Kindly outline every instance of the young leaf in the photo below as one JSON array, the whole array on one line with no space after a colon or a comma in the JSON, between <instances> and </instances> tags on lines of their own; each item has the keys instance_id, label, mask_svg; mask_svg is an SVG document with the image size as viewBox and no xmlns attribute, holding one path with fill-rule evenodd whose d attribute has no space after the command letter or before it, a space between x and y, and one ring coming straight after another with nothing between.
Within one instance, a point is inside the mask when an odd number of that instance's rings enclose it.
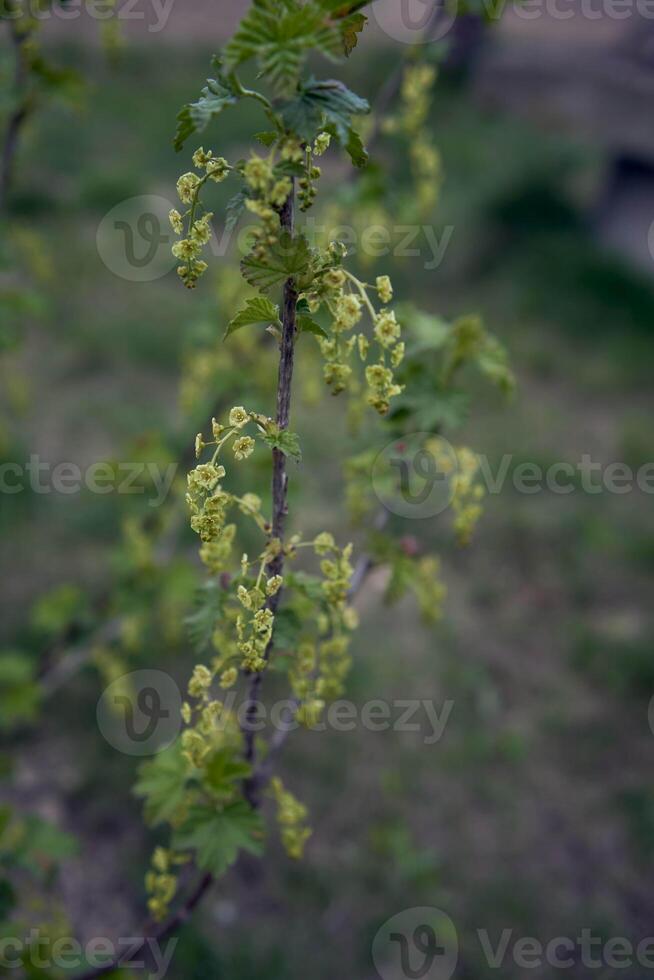
<instances>
[{"instance_id":1,"label":"young leaf","mask_svg":"<svg viewBox=\"0 0 654 980\"><path fill-rule=\"evenodd\" d=\"M272 448L280 450L285 455L292 458L297 462L301 462L302 456L298 435L287 430L272 429L262 437L265 443Z\"/></svg>"},{"instance_id":2,"label":"young leaf","mask_svg":"<svg viewBox=\"0 0 654 980\"><path fill-rule=\"evenodd\" d=\"M228 79L220 72L220 63L218 59L214 59L213 65L218 69L217 78L207 79L207 85L202 91L199 100L183 107L177 118L178 126L174 142L175 149L179 152L188 138L195 132L203 132L214 117L221 113L225 107L235 104L238 100L238 96Z\"/></svg>"},{"instance_id":3,"label":"young leaf","mask_svg":"<svg viewBox=\"0 0 654 980\"><path fill-rule=\"evenodd\" d=\"M263 296L258 296L247 300L245 307L231 320L227 328L224 339L226 339L237 330L245 326L259 324L272 324L281 328L282 324L279 318L279 307Z\"/></svg>"},{"instance_id":4,"label":"young leaf","mask_svg":"<svg viewBox=\"0 0 654 980\"><path fill-rule=\"evenodd\" d=\"M146 821L153 826L169 821L177 812L183 803L186 795L186 783L188 775L188 763L181 754L181 743L179 739L173 745L161 752L152 759L142 764L139 771L139 778L133 790L134 794L145 799L144 809Z\"/></svg>"},{"instance_id":5,"label":"young leaf","mask_svg":"<svg viewBox=\"0 0 654 980\"><path fill-rule=\"evenodd\" d=\"M350 90L340 81L331 79L319 81L312 77L301 89L299 95L283 107L281 111L282 118L287 128L296 133L306 142L311 142L320 130L325 130L333 135L348 152L356 166L363 166L368 160L360 137L352 125L352 117L369 113L370 107L368 102Z\"/></svg>"},{"instance_id":6,"label":"young leaf","mask_svg":"<svg viewBox=\"0 0 654 980\"><path fill-rule=\"evenodd\" d=\"M316 321L310 315L300 314L297 318L297 328L300 333L310 333L319 337L328 337L327 331Z\"/></svg>"},{"instance_id":7,"label":"young leaf","mask_svg":"<svg viewBox=\"0 0 654 980\"><path fill-rule=\"evenodd\" d=\"M193 849L196 853L196 860L199 867L217 876L221 874L235 862L241 849L246 850L255 855L260 856L262 852L263 823L259 814L248 806L245 802L240 801L229 805L220 811L208 806L197 806L190 809L189 814L182 826L176 830L173 836L173 846L180 850Z\"/></svg>"},{"instance_id":8,"label":"young leaf","mask_svg":"<svg viewBox=\"0 0 654 980\"><path fill-rule=\"evenodd\" d=\"M330 21L321 2L308 2L301 6L296 0L256 0L224 50L225 62L228 71L234 69L243 62L253 58L257 59L262 75L267 77L279 95L289 94L293 91L298 81L303 62L313 48L334 59L341 54L343 44L341 27Z\"/></svg>"},{"instance_id":9,"label":"young leaf","mask_svg":"<svg viewBox=\"0 0 654 980\"><path fill-rule=\"evenodd\" d=\"M196 600L196 611L187 617L185 621L189 636L196 653L202 653L209 645L218 619L223 607L225 596L224 590L215 582L209 581L198 590Z\"/></svg>"},{"instance_id":10,"label":"young leaf","mask_svg":"<svg viewBox=\"0 0 654 980\"><path fill-rule=\"evenodd\" d=\"M233 784L249 776L251 772L251 766L239 758L235 758L233 751L223 748L215 752L210 758L205 770L205 781L217 795L228 798L233 792Z\"/></svg>"},{"instance_id":11,"label":"young leaf","mask_svg":"<svg viewBox=\"0 0 654 980\"><path fill-rule=\"evenodd\" d=\"M262 291L267 291L275 285L291 277L299 281L309 270L312 258L312 253L304 236L300 235L293 237L288 231L284 231L276 244L272 246L261 255L253 252L241 262L242 274L251 285Z\"/></svg>"}]
</instances>

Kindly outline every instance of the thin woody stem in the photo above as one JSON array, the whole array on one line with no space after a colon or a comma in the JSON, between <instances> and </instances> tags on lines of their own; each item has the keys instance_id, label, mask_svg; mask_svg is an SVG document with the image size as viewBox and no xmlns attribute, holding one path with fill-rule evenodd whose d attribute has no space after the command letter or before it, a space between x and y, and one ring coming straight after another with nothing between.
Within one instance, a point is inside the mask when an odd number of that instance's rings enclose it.
<instances>
[{"instance_id":1,"label":"thin woody stem","mask_svg":"<svg viewBox=\"0 0 654 980\"><path fill-rule=\"evenodd\" d=\"M25 53L25 44L29 37L29 33L19 29L15 20L11 17L8 27L14 51L15 64L14 75L14 84L15 96L18 102L8 119L0 153L0 212L6 208L13 177L15 157L18 147L20 132L29 115L29 102L25 91L28 73L28 68Z\"/></svg>"},{"instance_id":2,"label":"thin woody stem","mask_svg":"<svg viewBox=\"0 0 654 980\"><path fill-rule=\"evenodd\" d=\"M291 397L294 360L298 295L293 278L289 278L284 286L281 341L277 393L277 424L280 430L288 429L290 419ZM287 503L288 479L285 454L280 449L272 449L273 470L272 477L272 517L271 540L283 541L288 508ZM246 705L244 731L246 761L254 768L256 760L255 723L263 672L259 671L251 675ZM257 808L260 803L261 781L255 771L244 783L244 795L252 807ZM280 226L292 236L294 231L294 187L280 212ZM281 575L284 567L284 553L280 550L266 568L270 577ZM281 590L267 600L267 609L275 616L281 599ZM264 653L264 660L269 661L274 642L274 632Z\"/></svg>"}]
</instances>

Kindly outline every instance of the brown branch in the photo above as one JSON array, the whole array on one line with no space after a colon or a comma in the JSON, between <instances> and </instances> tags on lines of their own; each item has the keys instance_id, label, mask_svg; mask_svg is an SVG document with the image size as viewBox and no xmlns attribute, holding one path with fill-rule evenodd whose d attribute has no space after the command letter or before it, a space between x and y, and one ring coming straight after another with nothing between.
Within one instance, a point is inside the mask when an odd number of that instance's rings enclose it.
<instances>
[{"instance_id":1,"label":"brown branch","mask_svg":"<svg viewBox=\"0 0 654 980\"><path fill-rule=\"evenodd\" d=\"M9 32L14 51L15 62L14 77L14 87L18 104L9 117L3 139L0 157L0 212L6 209L9 194L13 178L15 159L18 147L20 133L29 115L29 100L25 91L28 77L28 65L25 53L25 45L29 37L29 32L20 30L15 19L9 18Z\"/></svg>"},{"instance_id":2,"label":"brown branch","mask_svg":"<svg viewBox=\"0 0 654 980\"><path fill-rule=\"evenodd\" d=\"M284 285L282 327L277 394L277 424L280 430L287 430L289 426L296 331L296 317L298 296L294 280L290 277ZM271 540L283 541L287 511L288 476L286 469L286 456L280 449L272 449L273 468L272 479L272 515ZM258 697L262 682L262 672L255 672L250 678L244 727L245 759L254 768L256 757L255 721L258 704ZM293 188L280 213L280 226L292 236L294 231L295 192ZM252 807L257 808L260 803L260 779L254 771L244 783L244 795ZM267 571L271 577L282 574L284 566L284 554L282 550L269 564ZM267 607L275 616L281 599L282 589L267 601ZM265 651L264 660L269 661L274 641L274 632Z\"/></svg>"},{"instance_id":3,"label":"brown branch","mask_svg":"<svg viewBox=\"0 0 654 980\"><path fill-rule=\"evenodd\" d=\"M160 942L184 925L213 883L214 878L210 873L206 873L201 878L183 905L168 919L164 922L159 924L148 923L142 931L143 935L139 940L137 944L120 956L75 978L75 980L93 980L124 967L130 966L140 955L148 950L153 942Z\"/></svg>"}]
</instances>

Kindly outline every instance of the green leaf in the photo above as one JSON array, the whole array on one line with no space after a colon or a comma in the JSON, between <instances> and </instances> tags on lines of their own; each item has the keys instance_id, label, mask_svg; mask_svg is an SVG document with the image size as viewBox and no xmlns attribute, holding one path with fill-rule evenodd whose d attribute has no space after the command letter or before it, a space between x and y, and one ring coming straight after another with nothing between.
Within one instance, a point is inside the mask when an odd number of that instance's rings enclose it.
<instances>
[{"instance_id":1,"label":"green leaf","mask_svg":"<svg viewBox=\"0 0 654 980\"><path fill-rule=\"evenodd\" d=\"M214 753L210 758L205 770L204 780L211 789L219 796L229 797L233 792L233 784L246 778L251 774L251 766L239 758L235 758L232 750L224 748Z\"/></svg>"},{"instance_id":2,"label":"green leaf","mask_svg":"<svg viewBox=\"0 0 654 980\"><path fill-rule=\"evenodd\" d=\"M263 145L267 147L271 146L275 143L277 139L279 134L274 131L266 131L255 134L254 138Z\"/></svg>"},{"instance_id":3,"label":"green leaf","mask_svg":"<svg viewBox=\"0 0 654 980\"><path fill-rule=\"evenodd\" d=\"M232 197L227 204L226 209L225 231L229 234L233 231L245 209L245 203L247 199L247 195L244 191L240 191Z\"/></svg>"},{"instance_id":4,"label":"green leaf","mask_svg":"<svg viewBox=\"0 0 654 980\"><path fill-rule=\"evenodd\" d=\"M197 654L204 652L210 644L217 621L221 614L225 598L225 591L215 582L209 581L197 591L195 603L196 607L195 612L188 616L185 621L189 637Z\"/></svg>"},{"instance_id":5,"label":"green leaf","mask_svg":"<svg viewBox=\"0 0 654 980\"><path fill-rule=\"evenodd\" d=\"M196 102L185 105L177 116L178 126L174 141L175 149L179 152L183 147L187 139L195 132L203 132L214 117L220 114L227 106L235 104L238 100L238 95L229 81L220 70L220 63L218 59L214 59L213 64L218 70L217 77L208 79L206 87L202 90L200 98Z\"/></svg>"},{"instance_id":6,"label":"green leaf","mask_svg":"<svg viewBox=\"0 0 654 980\"><path fill-rule=\"evenodd\" d=\"M8 730L17 724L33 721L37 714L42 694L41 688L36 679L36 664L30 656L20 651L2 651L0 655L0 730Z\"/></svg>"},{"instance_id":7,"label":"green leaf","mask_svg":"<svg viewBox=\"0 0 654 980\"><path fill-rule=\"evenodd\" d=\"M279 95L290 94L296 87L305 58L313 49L317 49L329 57L336 58L342 53L343 39L341 27L331 21L320 2L308 2L302 5L295 0L254 0L246 16L224 50L225 64L228 72L251 58L257 58L261 75L267 78Z\"/></svg>"},{"instance_id":8,"label":"green leaf","mask_svg":"<svg viewBox=\"0 0 654 980\"><path fill-rule=\"evenodd\" d=\"M300 333L310 333L316 336L328 338L328 332L316 321L310 315L300 314L297 318L297 328Z\"/></svg>"},{"instance_id":9,"label":"green leaf","mask_svg":"<svg viewBox=\"0 0 654 980\"><path fill-rule=\"evenodd\" d=\"M241 262L242 274L251 285L262 291L266 291L289 278L293 278L298 282L310 270L313 255L305 237L300 235L294 237L286 230L281 234L277 243L269 248L260 256L255 250Z\"/></svg>"},{"instance_id":10,"label":"green leaf","mask_svg":"<svg viewBox=\"0 0 654 980\"><path fill-rule=\"evenodd\" d=\"M260 856L263 849L262 839L263 827L261 816L243 801L239 801L219 810L206 806L192 807L184 824L173 834L173 847L180 850L193 849L196 853L196 861L199 867L218 876L235 862L241 849Z\"/></svg>"},{"instance_id":11,"label":"green leaf","mask_svg":"<svg viewBox=\"0 0 654 980\"><path fill-rule=\"evenodd\" d=\"M368 18L364 15L359 13L347 18L343 25L343 42L345 52L348 58L358 43L359 37L368 22Z\"/></svg>"},{"instance_id":12,"label":"green leaf","mask_svg":"<svg viewBox=\"0 0 654 980\"><path fill-rule=\"evenodd\" d=\"M274 640L276 651L287 650L294 651L301 635L303 623L297 612L289 606L285 606L278 611L275 617L274 628ZM278 662L278 656L273 657L274 663Z\"/></svg>"},{"instance_id":13,"label":"green leaf","mask_svg":"<svg viewBox=\"0 0 654 980\"><path fill-rule=\"evenodd\" d=\"M147 822L153 826L170 821L176 814L184 802L189 774L188 762L181 754L181 740L178 739L174 744L140 766L138 779L133 791L135 795L145 799L144 811Z\"/></svg>"},{"instance_id":14,"label":"green leaf","mask_svg":"<svg viewBox=\"0 0 654 980\"><path fill-rule=\"evenodd\" d=\"M247 300L245 307L231 320L227 328L224 339L226 339L237 330L245 326L263 324L273 324L281 328L282 324L279 318L279 307L271 302L267 297L259 296Z\"/></svg>"},{"instance_id":15,"label":"green leaf","mask_svg":"<svg viewBox=\"0 0 654 980\"><path fill-rule=\"evenodd\" d=\"M370 107L368 102L349 89L339 80L330 79L321 81L311 78L301 89L298 97L286 104L281 111L281 116L286 127L297 134L304 141L311 142L320 131L324 130L332 134L350 155L354 164L359 167L365 165L368 159L360 137L352 125L352 116L370 113Z\"/></svg>"},{"instance_id":16,"label":"green leaf","mask_svg":"<svg viewBox=\"0 0 654 980\"><path fill-rule=\"evenodd\" d=\"M49 871L61 861L76 854L78 848L76 839L71 835L61 830L54 825L33 814L29 814L22 820L23 834L21 841L15 856L18 864L36 874L43 874Z\"/></svg>"},{"instance_id":17,"label":"green leaf","mask_svg":"<svg viewBox=\"0 0 654 980\"><path fill-rule=\"evenodd\" d=\"M31 615L32 624L37 631L53 637L64 632L77 620L81 618L86 618L87 612L87 599L83 592L77 587L73 585L61 585L41 597L34 606Z\"/></svg>"},{"instance_id":18,"label":"green leaf","mask_svg":"<svg viewBox=\"0 0 654 980\"><path fill-rule=\"evenodd\" d=\"M298 435L289 431L271 427L269 431L262 436L265 443L272 448L280 450L285 456L293 458L297 462L301 462L302 456Z\"/></svg>"}]
</instances>

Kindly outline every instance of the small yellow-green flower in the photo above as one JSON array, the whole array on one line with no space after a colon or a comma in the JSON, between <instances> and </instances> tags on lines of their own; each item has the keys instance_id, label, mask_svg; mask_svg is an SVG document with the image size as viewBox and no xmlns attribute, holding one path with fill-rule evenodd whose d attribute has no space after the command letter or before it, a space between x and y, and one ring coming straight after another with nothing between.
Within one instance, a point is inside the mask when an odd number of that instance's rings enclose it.
<instances>
[{"instance_id":1,"label":"small yellow-green flower","mask_svg":"<svg viewBox=\"0 0 654 980\"><path fill-rule=\"evenodd\" d=\"M235 667L231 667L223 672L220 679L220 687L223 689L229 689L235 684L238 678L238 672Z\"/></svg>"},{"instance_id":2,"label":"small yellow-green flower","mask_svg":"<svg viewBox=\"0 0 654 980\"><path fill-rule=\"evenodd\" d=\"M200 183L200 178L195 174L190 172L181 176L177 183L177 188L178 194L182 203L191 204L193 200L196 191Z\"/></svg>"},{"instance_id":3,"label":"small yellow-green flower","mask_svg":"<svg viewBox=\"0 0 654 980\"><path fill-rule=\"evenodd\" d=\"M378 276L376 280L376 286L381 303L387 304L391 302L393 297L393 287L390 278L386 275L382 276Z\"/></svg>"},{"instance_id":4,"label":"small yellow-green flower","mask_svg":"<svg viewBox=\"0 0 654 980\"><path fill-rule=\"evenodd\" d=\"M245 408L241 406L236 406L230 411L229 418L229 424L236 428L242 428L249 420L249 415Z\"/></svg>"},{"instance_id":5,"label":"small yellow-green flower","mask_svg":"<svg viewBox=\"0 0 654 980\"><path fill-rule=\"evenodd\" d=\"M254 439L248 436L243 436L236 440L233 445L233 449L236 460L243 460L249 457L255 449L255 443Z\"/></svg>"}]
</instances>

